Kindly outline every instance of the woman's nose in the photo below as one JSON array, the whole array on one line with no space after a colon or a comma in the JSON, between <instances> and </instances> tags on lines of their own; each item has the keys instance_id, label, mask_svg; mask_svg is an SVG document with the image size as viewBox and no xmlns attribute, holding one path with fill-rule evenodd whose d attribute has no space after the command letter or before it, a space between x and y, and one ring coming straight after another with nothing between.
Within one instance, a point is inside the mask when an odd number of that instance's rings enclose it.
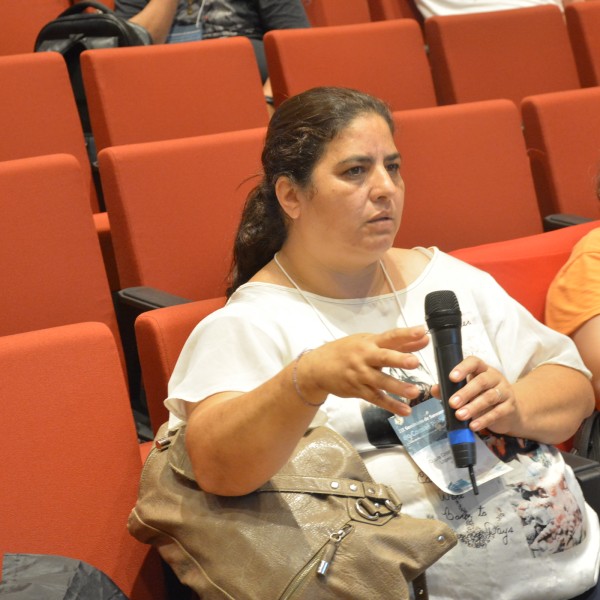
<instances>
[{"instance_id":1,"label":"woman's nose","mask_svg":"<svg viewBox=\"0 0 600 600\"><path fill-rule=\"evenodd\" d=\"M386 166L382 166L374 170L372 182L372 190L374 199L378 199L384 197L388 197L397 191L397 186Z\"/></svg>"}]
</instances>

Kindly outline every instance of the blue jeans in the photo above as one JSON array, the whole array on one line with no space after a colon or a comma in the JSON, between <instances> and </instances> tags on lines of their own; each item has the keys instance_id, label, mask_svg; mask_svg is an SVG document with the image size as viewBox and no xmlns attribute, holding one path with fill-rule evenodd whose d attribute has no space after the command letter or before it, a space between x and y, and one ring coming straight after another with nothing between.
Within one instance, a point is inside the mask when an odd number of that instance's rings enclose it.
<instances>
[{"instance_id":1,"label":"blue jeans","mask_svg":"<svg viewBox=\"0 0 600 600\"><path fill-rule=\"evenodd\" d=\"M192 41L198 41L202 39L202 29L194 25L180 26L179 25L173 27L170 32L166 41L166 43L182 43Z\"/></svg>"}]
</instances>

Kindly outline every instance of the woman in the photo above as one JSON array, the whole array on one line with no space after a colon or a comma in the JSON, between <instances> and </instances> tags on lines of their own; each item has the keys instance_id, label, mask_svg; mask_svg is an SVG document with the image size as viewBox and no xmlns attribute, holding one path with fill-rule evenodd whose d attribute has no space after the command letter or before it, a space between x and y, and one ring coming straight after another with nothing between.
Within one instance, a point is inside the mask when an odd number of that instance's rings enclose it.
<instances>
[{"instance_id":1,"label":"woman","mask_svg":"<svg viewBox=\"0 0 600 600\"><path fill-rule=\"evenodd\" d=\"M587 372L570 340L538 323L487 275L433 248L392 248L402 215L405 194L390 112L382 102L358 91L336 88L315 88L285 101L270 121L263 156L264 177L248 199L236 239L232 287L227 305L200 323L186 343L170 383L168 405L171 427L187 420L186 444L200 487L223 496L250 493L278 471L310 424L326 424L341 433L358 449L374 479L394 486L403 501L403 510L418 517L436 516L456 529L460 544L427 571L431 598L568 599L592 587L597 579L599 539L597 516L585 504L575 480L552 445L569 437L592 408L592 393ZM450 402L462 418L493 447L500 447L511 471L480 486L479 495L443 493L413 461L387 421L392 412L400 421L409 417L415 406L438 394L433 353L424 324L424 296L441 288L455 291L462 311L465 358L453 371L452 379L469 381Z\"/></svg>"}]
</instances>

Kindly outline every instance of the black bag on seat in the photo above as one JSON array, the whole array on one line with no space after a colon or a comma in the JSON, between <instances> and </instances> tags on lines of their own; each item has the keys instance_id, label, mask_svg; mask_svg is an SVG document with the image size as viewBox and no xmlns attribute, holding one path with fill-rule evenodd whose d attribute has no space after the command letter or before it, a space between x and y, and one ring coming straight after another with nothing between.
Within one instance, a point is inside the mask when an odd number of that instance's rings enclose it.
<instances>
[{"instance_id":1,"label":"black bag on seat","mask_svg":"<svg viewBox=\"0 0 600 600\"><path fill-rule=\"evenodd\" d=\"M80 54L84 51L90 49L148 45L153 43L147 30L118 16L110 9L99 2L88 0L77 3L65 10L55 19L46 24L40 31L35 42L34 51L56 51L63 55L67 64L69 75L74 92L84 133L88 142L91 140L91 130L80 66ZM91 8L94 12L84 12Z\"/></svg>"},{"instance_id":2,"label":"black bag on seat","mask_svg":"<svg viewBox=\"0 0 600 600\"><path fill-rule=\"evenodd\" d=\"M0 597L4 600L83 600L87 599L118 600L128 600L126 596L106 574L86 562L68 557L51 555L6 553L3 557L3 565L0 584Z\"/></svg>"}]
</instances>

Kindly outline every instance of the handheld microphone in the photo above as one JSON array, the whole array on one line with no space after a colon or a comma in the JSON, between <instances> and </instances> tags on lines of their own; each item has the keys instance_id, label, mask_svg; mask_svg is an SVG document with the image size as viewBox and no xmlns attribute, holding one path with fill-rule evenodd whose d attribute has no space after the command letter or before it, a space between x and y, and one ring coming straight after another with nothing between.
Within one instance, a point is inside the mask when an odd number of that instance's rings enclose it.
<instances>
[{"instance_id":1,"label":"handheld microphone","mask_svg":"<svg viewBox=\"0 0 600 600\"><path fill-rule=\"evenodd\" d=\"M459 468L468 468L474 493L479 494L473 468L476 462L475 434L469 429L467 421L461 421L456 418L455 412L450 406L448 401L453 395L466 385L466 381L454 382L449 379L449 374L463 358L461 334L461 328L462 316L455 293L449 290L428 293L425 299L425 312L427 325L432 337L436 363L450 445L452 450L455 466Z\"/></svg>"}]
</instances>

